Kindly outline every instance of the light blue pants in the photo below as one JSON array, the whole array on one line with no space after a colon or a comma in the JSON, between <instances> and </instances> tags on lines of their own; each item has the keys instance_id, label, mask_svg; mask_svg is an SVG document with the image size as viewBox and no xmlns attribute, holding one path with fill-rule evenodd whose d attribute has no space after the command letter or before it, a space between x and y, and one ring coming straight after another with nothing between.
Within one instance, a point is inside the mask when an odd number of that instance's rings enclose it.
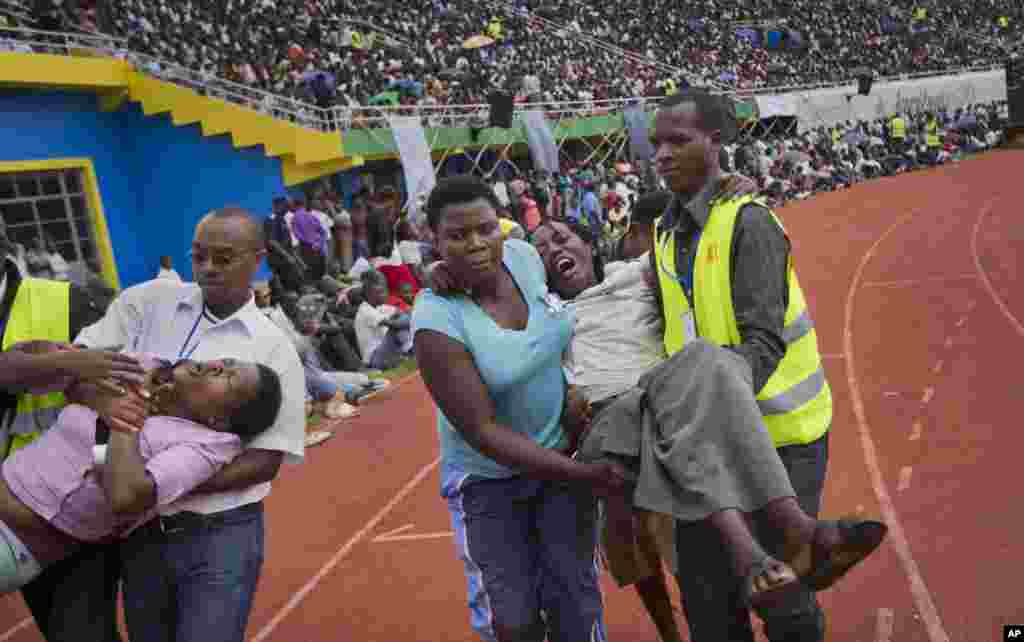
<instances>
[{"instance_id":1,"label":"light blue pants","mask_svg":"<svg viewBox=\"0 0 1024 642\"><path fill-rule=\"evenodd\" d=\"M16 591L39 575L42 571L42 567L24 544L4 523L0 521L0 595Z\"/></svg>"}]
</instances>

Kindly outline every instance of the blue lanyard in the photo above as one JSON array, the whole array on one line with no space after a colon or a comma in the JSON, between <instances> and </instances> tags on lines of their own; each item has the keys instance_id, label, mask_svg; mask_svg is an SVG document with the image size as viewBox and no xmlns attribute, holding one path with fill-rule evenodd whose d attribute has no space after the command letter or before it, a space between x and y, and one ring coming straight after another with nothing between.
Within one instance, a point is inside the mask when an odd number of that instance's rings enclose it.
<instances>
[{"instance_id":1,"label":"blue lanyard","mask_svg":"<svg viewBox=\"0 0 1024 642\"><path fill-rule=\"evenodd\" d=\"M698 228L693 241L692 250L689 254L689 258L686 271L678 274L677 279L684 289L688 298L692 300L696 258L699 246L701 235L703 230Z\"/></svg>"},{"instance_id":2,"label":"blue lanyard","mask_svg":"<svg viewBox=\"0 0 1024 642\"><path fill-rule=\"evenodd\" d=\"M189 359L201 342L201 339L194 344L191 349L186 352L189 343L192 339L197 329L200 322L205 314L205 301L202 308L202 309L184 343L179 351L178 360Z\"/></svg>"}]
</instances>

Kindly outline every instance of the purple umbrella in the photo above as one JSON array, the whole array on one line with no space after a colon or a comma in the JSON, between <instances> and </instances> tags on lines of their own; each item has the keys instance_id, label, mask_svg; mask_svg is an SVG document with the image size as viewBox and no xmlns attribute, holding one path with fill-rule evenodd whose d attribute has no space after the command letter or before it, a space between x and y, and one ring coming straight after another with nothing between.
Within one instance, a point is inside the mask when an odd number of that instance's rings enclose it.
<instances>
[{"instance_id":1,"label":"purple umbrella","mask_svg":"<svg viewBox=\"0 0 1024 642\"><path fill-rule=\"evenodd\" d=\"M334 74L320 70L315 70L306 72L299 77L302 82L312 84L318 81L322 81L329 89L333 89L336 82Z\"/></svg>"}]
</instances>

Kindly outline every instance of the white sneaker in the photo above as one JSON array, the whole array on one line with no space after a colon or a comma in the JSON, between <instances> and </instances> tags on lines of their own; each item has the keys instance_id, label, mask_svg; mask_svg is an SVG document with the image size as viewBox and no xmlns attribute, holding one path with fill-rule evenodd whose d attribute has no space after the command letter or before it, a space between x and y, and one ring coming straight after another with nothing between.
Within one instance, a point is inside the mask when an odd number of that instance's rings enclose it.
<instances>
[{"instance_id":1,"label":"white sneaker","mask_svg":"<svg viewBox=\"0 0 1024 642\"><path fill-rule=\"evenodd\" d=\"M334 436L334 433L329 431L314 431L305 435L305 447L312 447L322 443Z\"/></svg>"},{"instance_id":2,"label":"white sneaker","mask_svg":"<svg viewBox=\"0 0 1024 642\"><path fill-rule=\"evenodd\" d=\"M332 419L347 418L359 415L359 410L355 407L345 402L343 396L331 400L326 405L324 413L325 417Z\"/></svg>"}]
</instances>

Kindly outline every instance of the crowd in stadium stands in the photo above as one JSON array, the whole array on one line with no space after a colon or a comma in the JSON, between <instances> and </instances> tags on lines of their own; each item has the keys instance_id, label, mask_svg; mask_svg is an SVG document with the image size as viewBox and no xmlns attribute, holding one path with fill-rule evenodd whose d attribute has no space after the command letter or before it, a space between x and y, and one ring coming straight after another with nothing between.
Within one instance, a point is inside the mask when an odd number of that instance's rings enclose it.
<instances>
[{"instance_id":1,"label":"crowd in stadium stands","mask_svg":"<svg viewBox=\"0 0 1024 642\"><path fill-rule=\"evenodd\" d=\"M73 31L96 32L101 31L97 5L100 0L0 0L0 27L17 27L30 28L43 31Z\"/></svg>"},{"instance_id":2,"label":"crowd in stadium stands","mask_svg":"<svg viewBox=\"0 0 1024 642\"><path fill-rule=\"evenodd\" d=\"M1024 41L1024 5L1013 0L978 0L974 2L925 2L921 0L794 0L767 2L748 0L704 0L700 2L581 0L376 0L110 0L97 6L96 0L2 0L35 12L35 29L103 30L125 39L125 48L181 65L211 78L219 77L282 96L294 97L321 106L382 104L431 105L483 103L494 90L514 94L517 100L566 101L661 95L687 82L739 89L849 79L862 66L881 76L1001 62ZM483 34L496 42L476 49L464 49L464 41Z\"/></svg>"},{"instance_id":3,"label":"crowd in stadium stands","mask_svg":"<svg viewBox=\"0 0 1024 642\"><path fill-rule=\"evenodd\" d=\"M419 290L428 285L423 267L436 259L427 229L404 212L402 194L391 185L367 185L345 200L325 181L298 198L276 198L265 224L271 281L257 286L257 302L293 339L305 367L309 403L329 418L353 416L358 398L387 384L368 378L375 370L394 368L411 356L409 313ZM757 138L743 137L723 148L720 161L724 169L754 180L762 197L775 207L822 192L847 188L862 181L956 161L963 156L996 147L1003 142L1000 105L992 103L949 112L906 114L868 122L847 123L800 133L782 132ZM505 159L484 171L501 205L499 222L506 238L525 238L547 217L570 219L596 230L600 251L608 258L633 258L647 249L641 234L625 232L648 227L664 210L670 196L656 180L621 160L591 164L567 162L560 176L521 170ZM326 433L314 430L307 437L316 444Z\"/></svg>"},{"instance_id":4,"label":"crowd in stadium stands","mask_svg":"<svg viewBox=\"0 0 1024 642\"><path fill-rule=\"evenodd\" d=\"M391 185L363 188L350 197L347 204L326 182L299 199L278 198L266 223L270 267L274 273L266 293L289 317L296 332L316 349L299 349L316 357L315 369L350 371L391 367L408 354L407 313L417 291L425 285L424 267L435 258L426 229L404 213L402 195ZM840 124L835 127L741 138L723 148L721 163L726 171L743 174L755 181L761 194L775 206L819 192L846 188L864 180L940 165L1002 144L1002 122L998 104L991 103L948 112L905 114L889 119ZM518 168L504 159L481 173L489 180L502 207L498 215L506 237L526 238L545 217L568 218L600 231L602 250L610 255L622 249L621 237L628 227L661 214L663 207L633 207L648 194L659 190L658 181L622 160L590 164L567 162L560 176L551 176Z\"/></svg>"},{"instance_id":5,"label":"crowd in stadium stands","mask_svg":"<svg viewBox=\"0 0 1024 642\"><path fill-rule=\"evenodd\" d=\"M844 188L860 181L942 164L998 146L1003 142L1003 120L998 102L954 110L900 116L905 134L901 140L894 132L893 118L843 123L831 128L819 128L796 135L748 139L743 143L726 146L721 163L728 169L742 173L756 180L764 196L777 206L794 199L803 199L817 192ZM935 135L929 136L929 126L934 126Z\"/></svg>"},{"instance_id":6,"label":"crowd in stadium stands","mask_svg":"<svg viewBox=\"0 0 1024 642\"><path fill-rule=\"evenodd\" d=\"M490 92L499 89L546 101L584 100L658 94L683 81L740 88L848 79L853 68L864 66L881 75L944 69L1002 60L1024 34L1024 6L1012 0L978 0L974 2L924 2L920 0L794 0L770 2L747 0L706 0L699 2L589 0L517 0L417 0L364 2L348 0L111 0L107 11L113 34L127 38L129 48L275 93L301 97L321 105L364 105L371 102L414 104L461 104L485 102ZM497 43L477 49L463 49L463 42L475 35L491 36ZM682 72L634 62L622 49L668 64ZM601 46L581 37L583 33L615 47Z\"/></svg>"}]
</instances>

